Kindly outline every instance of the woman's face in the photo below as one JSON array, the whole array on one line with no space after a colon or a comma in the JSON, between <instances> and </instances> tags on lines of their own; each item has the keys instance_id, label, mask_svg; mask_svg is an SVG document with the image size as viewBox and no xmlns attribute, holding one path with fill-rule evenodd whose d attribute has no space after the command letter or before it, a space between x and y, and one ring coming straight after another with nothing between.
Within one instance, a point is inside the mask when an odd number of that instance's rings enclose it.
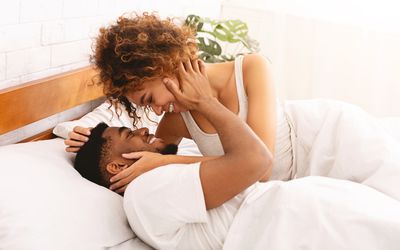
<instances>
[{"instance_id":1,"label":"woman's face","mask_svg":"<svg viewBox=\"0 0 400 250\"><path fill-rule=\"evenodd\" d=\"M161 115L165 112L182 112L186 110L178 104L174 97L172 93L168 90L163 82L163 78L160 77L155 79L143 82L142 89L128 92L126 95L129 100L139 106L149 106L157 115ZM177 78L170 78L174 83L178 84Z\"/></svg>"}]
</instances>

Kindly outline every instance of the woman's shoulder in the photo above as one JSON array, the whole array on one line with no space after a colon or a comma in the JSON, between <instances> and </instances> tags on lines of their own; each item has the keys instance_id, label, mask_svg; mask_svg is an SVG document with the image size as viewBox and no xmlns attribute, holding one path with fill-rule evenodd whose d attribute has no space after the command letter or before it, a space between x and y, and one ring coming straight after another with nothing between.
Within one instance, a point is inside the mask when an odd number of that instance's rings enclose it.
<instances>
[{"instance_id":1,"label":"woman's shoulder","mask_svg":"<svg viewBox=\"0 0 400 250\"><path fill-rule=\"evenodd\" d=\"M242 66L243 70L244 71L250 69L248 68L258 67L256 68L263 67L270 68L270 62L264 55L257 53L253 53L251 54L247 54L243 56Z\"/></svg>"},{"instance_id":2,"label":"woman's shoulder","mask_svg":"<svg viewBox=\"0 0 400 250\"><path fill-rule=\"evenodd\" d=\"M264 56L260 54L254 53L255 54L250 54L244 55L242 63L242 72L244 85L246 90L247 90L248 85L253 82L258 83L257 85L261 84L262 81L258 81L261 79L267 79L271 77L272 75L272 69L270 61ZM254 86L254 84L251 85Z\"/></svg>"}]
</instances>

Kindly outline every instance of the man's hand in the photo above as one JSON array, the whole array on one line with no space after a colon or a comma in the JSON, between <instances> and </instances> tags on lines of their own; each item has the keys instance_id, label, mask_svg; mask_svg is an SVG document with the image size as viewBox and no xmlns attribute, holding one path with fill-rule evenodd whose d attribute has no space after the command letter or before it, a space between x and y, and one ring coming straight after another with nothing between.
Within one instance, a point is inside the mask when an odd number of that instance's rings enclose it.
<instances>
[{"instance_id":1,"label":"man's hand","mask_svg":"<svg viewBox=\"0 0 400 250\"><path fill-rule=\"evenodd\" d=\"M207 100L213 97L212 92L208 78L206 72L204 63L200 60L194 60L192 61L188 60L180 63L178 68L179 74L179 86L168 78L164 79L164 83L169 90L175 97L176 99L181 105L189 110L195 110L200 102Z\"/></svg>"}]
</instances>

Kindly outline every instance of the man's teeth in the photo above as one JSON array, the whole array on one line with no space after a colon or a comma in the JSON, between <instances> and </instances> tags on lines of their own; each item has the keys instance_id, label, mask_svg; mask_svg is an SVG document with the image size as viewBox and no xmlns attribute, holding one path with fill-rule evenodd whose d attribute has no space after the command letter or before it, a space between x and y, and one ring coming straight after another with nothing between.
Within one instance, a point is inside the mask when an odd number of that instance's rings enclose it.
<instances>
[{"instance_id":1,"label":"man's teeth","mask_svg":"<svg viewBox=\"0 0 400 250\"><path fill-rule=\"evenodd\" d=\"M156 137L152 137L149 142L149 144L151 144L157 140L157 138Z\"/></svg>"}]
</instances>

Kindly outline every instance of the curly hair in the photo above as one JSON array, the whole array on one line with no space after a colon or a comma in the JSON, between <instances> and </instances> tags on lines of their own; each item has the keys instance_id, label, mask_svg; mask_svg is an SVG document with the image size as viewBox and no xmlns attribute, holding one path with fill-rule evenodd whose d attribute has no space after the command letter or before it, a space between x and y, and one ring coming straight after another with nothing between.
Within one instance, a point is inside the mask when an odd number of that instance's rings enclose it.
<instances>
[{"instance_id":1,"label":"curly hair","mask_svg":"<svg viewBox=\"0 0 400 250\"><path fill-rule=\"evenodd\" d=\"M141 15L135 14L132 16L123 16L119 17L116 23L109 26L100 28L100 33L96 39L93 54L91 57L91 61L99 71L99 78L100 82L103 86L104 93L113 105L119 108L118 104L122 104L127 110L129 115L134 121L134 127L140 118L136 113L136 107L130 103L128 99L124 96L129 90L139 90L144 82L156 78L176 75L179 62L188 58L192 60L196 58L198 49L195 38L195 31L188 26L175 24L174 19L168 18L163 20L156 15L145 12Z\"/></svg>"}]
</instances>

